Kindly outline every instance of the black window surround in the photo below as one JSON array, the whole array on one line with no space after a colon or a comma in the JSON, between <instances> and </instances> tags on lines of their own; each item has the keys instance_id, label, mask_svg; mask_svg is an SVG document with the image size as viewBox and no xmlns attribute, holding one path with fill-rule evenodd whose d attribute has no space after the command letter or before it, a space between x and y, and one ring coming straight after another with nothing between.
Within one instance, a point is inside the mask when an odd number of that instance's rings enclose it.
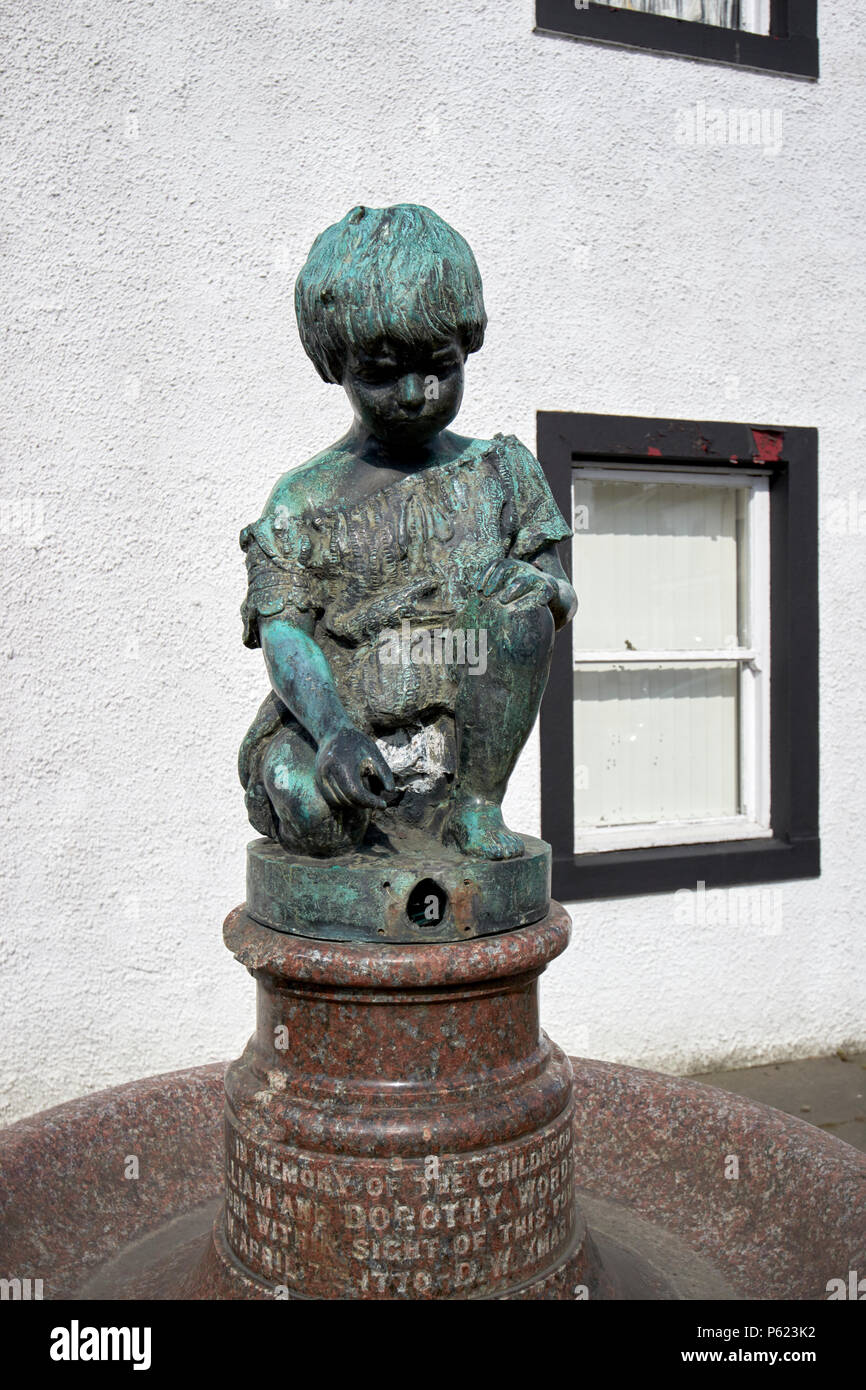
<instances>
[{"instance_id":1,"label":"black window surround","mask_svg":"<svg viewBox=\"0 0 866 1390\"><path fill-rule=\"evenodd\" d=\"M536 32L556 37L567 37L649 50L677 56L728 64L775 74L815 79L819 78L819 45L817 29L817 0L771 0L770 35L764 35L591 3L584 9L577 9L573 0L536 0Z\"/></svg>"},{"instance_id":2,"label":"black window surround","mask_svg":"<svg viewBox=\"0 0 866 1390\"><path fill-rule=\"evenodd\" d=\"M573 654L569 627L557 640L540 718L541 752L542 835L553 847L553 895L564 902L676 891L702 880L708 889L820 876L818 674L818 435L815 429L558 412L537 412L537 453L561 512L573 515L573 466L579 462L629 462L641 467L681 465L691 473L702 467L761 464L770 476L770 537L771 635L770 702L771 838L574 854ZM563 562L570 573L571 558L563 545Z\"/></svg>"}]
</instances>

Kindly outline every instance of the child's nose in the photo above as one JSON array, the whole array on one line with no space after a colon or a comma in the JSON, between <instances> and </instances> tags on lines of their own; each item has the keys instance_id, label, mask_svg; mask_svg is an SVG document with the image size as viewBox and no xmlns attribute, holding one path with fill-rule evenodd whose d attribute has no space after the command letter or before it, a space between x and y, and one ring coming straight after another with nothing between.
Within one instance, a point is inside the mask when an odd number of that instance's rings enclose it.
<instances>
[{"instance_id":1,"label":"child's nose","mask_svg":"<svg viewBox=\"0 0 866 1390\"><path fill-rule=\"evenodd\" d=\"M425 398L423 377L418 373L410 373L401 378L399 394L400 403L405 409L418 410L424 403Z\"/></svg>"}]
</instances>

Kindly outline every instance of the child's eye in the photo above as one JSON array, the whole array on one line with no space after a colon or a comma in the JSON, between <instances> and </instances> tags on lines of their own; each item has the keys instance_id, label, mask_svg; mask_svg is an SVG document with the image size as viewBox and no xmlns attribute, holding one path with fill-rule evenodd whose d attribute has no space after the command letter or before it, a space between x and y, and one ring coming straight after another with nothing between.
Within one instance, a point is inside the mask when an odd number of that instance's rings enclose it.
<instances>
[{"instance_id":1,"label":"child's eye","mask_svg":"<svg viewBox=\"0 0 866 1390\"><path fill-rule=\"evenodd\" d=\"M443 371L448 371L456 369L462 365L463 359L459 353L451 351L442 356L434 359L434 365Z\"/></svg>"},{"instance_id":2,"label":"child's eye","mask_svg":"<svg viewBox=\"0 0 866 1390\"><path fill-rule=\"evenodd\" d=\"M392 380L396 371L395 366L383 364L371 364L361 369L358 374L362 380L370 384L384 384Z\"/></svg>"}]
</instances>

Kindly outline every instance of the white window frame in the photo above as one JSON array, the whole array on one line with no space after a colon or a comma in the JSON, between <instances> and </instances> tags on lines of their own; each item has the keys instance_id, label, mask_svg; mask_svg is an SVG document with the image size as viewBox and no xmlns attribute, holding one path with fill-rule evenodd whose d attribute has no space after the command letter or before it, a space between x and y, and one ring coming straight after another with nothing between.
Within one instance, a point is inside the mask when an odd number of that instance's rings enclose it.
<instances>
[{"instance_id":1,"label":"white window frame","mask_svg":"<svg viewBox=\"0 0 866 1390\"><path fill-rule=\"evenodd\" d=\"M577 670L598 665L619 664L630 667L640 663L735 664L739 673L739 770L742 811L738 816L654 822L592 828L575 826L575 855L610 851L773 837L770 822L770 521L769 478L764 473L739 466L723 469L654 466L648 470L632 464L575 463L572 472L572 500L575 480L647 482L671 481L702 486L741 487L746 479L750 487L745 515L748 528L748 577L750 646L698 651L608 651L580 649L578 624L574 630L573 667ZM575 528L574 546L579 546L581 532ZM575 765L582 763L576 747Z\"/></svg>"}]
</instances>

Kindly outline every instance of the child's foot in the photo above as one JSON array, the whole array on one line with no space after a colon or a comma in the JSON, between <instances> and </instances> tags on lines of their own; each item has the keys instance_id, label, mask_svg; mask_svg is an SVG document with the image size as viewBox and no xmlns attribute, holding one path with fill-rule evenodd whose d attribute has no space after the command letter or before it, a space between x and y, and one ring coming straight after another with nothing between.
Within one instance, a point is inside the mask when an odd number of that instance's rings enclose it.
<instances>
[{"instance_id":1,"label":"child's foot","mask_svg":"<svg viewBox=\"0 0 866 1390\"><path fill-rule=\"evenodd\" d=\"M494 859L507 859L521 856L524 851L522 839L505 826L500 808L497 804L477 798L467 798L453 803L447 814L442 831L443 842L455 844L464 854Z\"/></svg>"}]
</instances>

